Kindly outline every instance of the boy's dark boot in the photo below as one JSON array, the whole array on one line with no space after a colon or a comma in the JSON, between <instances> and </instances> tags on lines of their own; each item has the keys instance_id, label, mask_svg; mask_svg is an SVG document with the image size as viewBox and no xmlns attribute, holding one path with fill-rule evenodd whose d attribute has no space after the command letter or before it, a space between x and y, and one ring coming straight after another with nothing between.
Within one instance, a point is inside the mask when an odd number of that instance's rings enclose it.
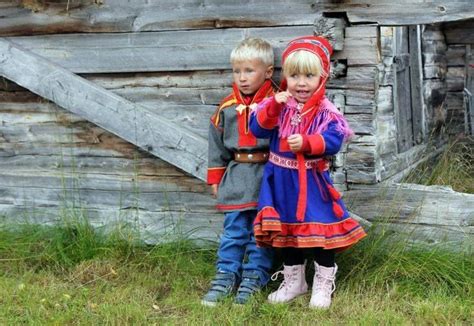
<instances>
[{"instance_id":1,"label":"boy's dark boot","mask_svg":"<svg viewBox=\"0 0 474 326\"><path fill-rule=\"evenodd\" d=\"M201 305L209 306L213 307L219 302L223 300L227 297L232 294L236 287L236 276L234 273L228 272L219 271L211 282L211 288L203 298L201 301Z\"/></svg>"},{"instance_id":2,"label":"boy's dark boot","mask_svg":"<svg viewBox=\"0 0 474 326\"><path fill-rule=\"evenodd\" d=\"M238 289L237 294L235 298L235 304L246 304L255 293L261 290L262 286L261 284L259 275L255 272L249 271L244 271L242 276L242 280Z\"/></svg>"}]
</instances>

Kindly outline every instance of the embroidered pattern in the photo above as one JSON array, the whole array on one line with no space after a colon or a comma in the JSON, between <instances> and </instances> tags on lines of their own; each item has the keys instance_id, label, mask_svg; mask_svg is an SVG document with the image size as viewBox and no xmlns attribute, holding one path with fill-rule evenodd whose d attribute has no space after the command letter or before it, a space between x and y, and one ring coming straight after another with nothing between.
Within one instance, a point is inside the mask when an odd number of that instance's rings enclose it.
<instances>
[{"instance_id":1,"label":"embroidered pattern","mask_svg":"<svg viewBox=\"0 0 474 326\"><path fill-rule=\"evenodd\" d=\"M270 152L269 159L269 161L278 166L291 169L298 169L298 161L295 159L288 158L284 157L278 155L273 152ZM309 160L305 160L305 165L306 169L311 169L317 167L324 161L326 160L322 159L311 159ZM328 170L327 163L324 170Z\"/></svg>"}]
</instances>

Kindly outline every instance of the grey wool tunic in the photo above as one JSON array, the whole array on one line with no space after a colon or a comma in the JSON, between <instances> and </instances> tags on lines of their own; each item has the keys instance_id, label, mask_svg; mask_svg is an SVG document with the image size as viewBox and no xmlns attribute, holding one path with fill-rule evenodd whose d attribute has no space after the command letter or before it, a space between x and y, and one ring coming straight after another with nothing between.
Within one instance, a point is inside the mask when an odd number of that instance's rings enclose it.
<instances>
[{"instance_id":1,"label":"grey wool tunic","mask_svg":"<svg viewBox=\"0 0 474 326\"><path fill-rule=\"evenodd\" d=\"M209 148L207 184L218 184L217 209L224 212L252 210L257 208L261 180L263 173L264 163L241 163L234 160L235 153L245 153L268 152L269 144L268 139L257 139L250 131L248 126L251 111L256 107L257 103L269 96L273 96L273 90L270 81L266 81L253 97L243 98L234 84L232 93L224 99L212 117L209 129Z\"/></svg>"}]
</instances>

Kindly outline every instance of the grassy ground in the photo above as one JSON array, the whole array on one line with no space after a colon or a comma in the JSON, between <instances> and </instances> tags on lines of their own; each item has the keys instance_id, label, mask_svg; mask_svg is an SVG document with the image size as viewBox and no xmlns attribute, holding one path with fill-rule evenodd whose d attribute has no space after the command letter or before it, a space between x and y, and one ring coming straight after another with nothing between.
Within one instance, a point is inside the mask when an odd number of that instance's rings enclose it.
<instances>
[{"instance_id":1,"label":"grassy ground","mask_svg":"<svg viewBox=\"0 0 474 326\"><path fill-rule=\"evenodd\" d=\"M470 137L464 137L452 140L447 144L447 148L438 156L431 160L419 165L405 180L407 182L417 183L427 185L442 185L451 186L454 190L459 192L474 193L474 138Z\"/></svg>"},{"instance_id":2,"label":"grassy ground","mask_svg":"<svg viewBox=\"0 0 474 326\"><path fill-rule=\"evenodd\" d=\"M0 325L190 325L232 325L236 324L269 325L393 325L444 325L474 325L474 258L471 241L462 252L454 253L439 247L422 247L405 238L394 238L393 234L376 225L368 232L369 236L353 248L337 257L339 267L337 287L331 309L324 311L308 310L309 294L300 298L288 305L271 305L265 302L266 295L279 284L274 282L246 306L236 306L229 300L216 308L202 307L199 300L207 290L214 273L216 245L197 246L190 241L171 234L172 243L154 246L139 245L135 231L126 227L104 234L94 229L75 212L61 212L62 222L55 226L21 225L0 225ZM472 140L453 142L435 162L419 167L416 182L451 185L458 191L473 192L473 163ZM309 269L307 279L311 280L313 270Z\"/></svg>"},{"instance_id":3,"label":"grassy ground","mask_svg":"<svg viewBox=\"0 0 474 326\"><path fill-rule=\"evenodd\" d=\"M53 227L23 226L13 231L2 228L0 234L0 325L26 324L41 325L138 325L161 324L210 325L250 324L263 325L284 325L337 324L370 325L391 324L470 324L474 321L473 310L474 258L471 251L455 254L435 248L427 249L407 245L404 239L394 240L380 232L370 232L370 236L354 248L338 257L340 270L333 305L329 311L308 310L309 294L288 305L271 305L265 302L265 297L277 284L272 284L250 304L243 307L233 305L232 299L213 309L200 306L200 299L207 289L214 272L215 247L204 248L193 245L191 241L177 240L172 243L150 247L135 244L119 233L104 235L94 231L86 222L66 225Z\"/></svg>"}]
</instances>

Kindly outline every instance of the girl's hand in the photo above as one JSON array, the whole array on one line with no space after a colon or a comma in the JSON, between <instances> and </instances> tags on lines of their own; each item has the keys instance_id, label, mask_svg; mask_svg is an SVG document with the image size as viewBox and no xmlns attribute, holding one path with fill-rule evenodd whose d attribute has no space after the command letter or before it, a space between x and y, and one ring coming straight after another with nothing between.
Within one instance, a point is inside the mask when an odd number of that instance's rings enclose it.
<instances>
[{"instance_id":1,"label":"girl's hand","mask_svg":"<svg viewBox=\"0 0 474 326\"><path fill-rule=\"evenodd\" d=\"M290 135L287 139L287 141L291 151L295 153L300 151L302 148L303 142L303 138L301 134L292 134L294 135Z\"/></svg>"},{"instance_id":2,"label":"girl's hand","mask_svg":"<svg viewBox=\"0 0 474 326\"><path fill-rule=\"evenodd\" d=\"M211 194L213 198L217 198L218 186L218 184L212 184L211 187Z\"/></svg>"},{"instance_id":3,"label":"girl's hand","mask_svg":"<svg viewBox=\"0 0 474 326\"><path fill-rule=\"evenodd\" d=\"M285 103L286 103L291 96L292 96L290 92L286 91L282 92L280 92L274 95L275 99L276 102L280 104Z\"/></svg>"}]
</instances>

